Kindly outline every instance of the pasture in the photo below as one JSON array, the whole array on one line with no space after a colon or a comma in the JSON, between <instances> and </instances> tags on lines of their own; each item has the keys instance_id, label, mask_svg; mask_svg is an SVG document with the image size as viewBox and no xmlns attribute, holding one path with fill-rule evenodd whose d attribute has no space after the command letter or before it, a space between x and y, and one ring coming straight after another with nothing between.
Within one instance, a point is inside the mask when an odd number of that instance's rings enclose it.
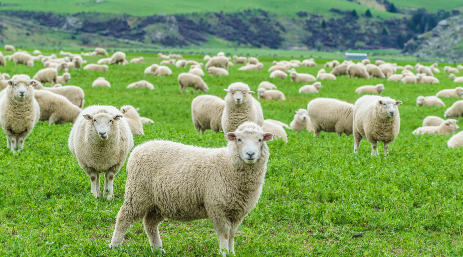
<instances>
[{"instance_id":1,"label":"pasture","mask_svg":"<svg viewBox=\"0 0 463 257\"><path fill-rule=\"evenodd\" d=\"M434 95L441 89L458 87L443 71L444 64L440 64L441 73L435 76L442 82L437 85L405 84L378 79L348 79L345 75L334 81L322 81L322 87L319 94L299 94L297 89L306 84L277 79L269 79L268 69L274 58L259 58L265 64L262 71L237 71L238 66L229 67L229 77L213 77L207 74L203 77L209 88L208 94L225 97L223 89L233 82L243 81L256 91L258 84L265 80L272 82L286 95L286 101L261 101L265 118L290 123L296 110L307 107L308 102L317 97L332 97L352 103L359 97L354 91L358 86L382 83L386 86L383 95L400 101L401 130L397 138L389 147L389 155L370 156L370 143L363 139L357 156L353 152L353 136L321 132L320 138L314 138L312 133L287 130L289 143L276 140L267 143L271 152L265 182L260 200L241 225L235 238L235 249L237 256L379 256L416 256L431 255L454 256L463 255L463 198L462 149L449 149L446 144L450 136L421 135L416 137L410 133L422 124L422 120L429 115L442 116L446 108L416 107L416 96ZM126 233L124 244L114 250L108 247L114 228L116 215L123 202L126 173L125 165L115 177L113 199L94 198L90 191L90 181L68 149L67 141L72 124L48 126L48 122L39 122L25 142L24 151L14 155L7 148L4 132L0 133L0 256L32 256L153 256L141 220ZM203 134L197 134L191 122L190 104L195 96L192 92L180 94L176 76L189 69L170 66L174 75L165 77L145 76L143 72L146 66L162 61L152 54L128 53L128 59L144 55L145 63L110 67L108 72L71 70L72 79L68 85L77 85L85 90L85 107L96 104L117 106L130 105L140 109L140 116L151 118L156 123L144 125L145 136L134 135L135 146L152 139L163 139L203 147L222 147L226 145L223 133L214 134L210 130ZM209 220L182 223L167 220L159 226L166 256L217 256L219 241ZM37 61L33 68L12 65L9 61L6 67L0 67L1 73L34 75L43 65ZM144 79L150 81L156 89L126 89L127 84ZM91 88L92 81L101 75L111 82L111 88ZM315 74L327 60L316 59L318 67L296 67L297 72ZM459 99L442 99L448 107ZM185 59L202 60L202 56L184 56ZM83 57L90 63L95 63L98 57ZM463 120L457 124L463 128Z\"/></svg>"}]
</instances>

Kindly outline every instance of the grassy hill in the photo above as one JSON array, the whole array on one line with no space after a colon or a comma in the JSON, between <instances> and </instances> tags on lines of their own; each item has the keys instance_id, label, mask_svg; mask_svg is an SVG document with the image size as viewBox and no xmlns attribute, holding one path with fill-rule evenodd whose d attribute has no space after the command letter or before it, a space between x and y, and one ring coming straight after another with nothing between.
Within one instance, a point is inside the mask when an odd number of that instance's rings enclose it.
<instances>
[{"instance_id":1,"label":"grassy hill","mask_svg":"<svg viewBox=\"0 0 463 257\"><path fill-rule=\"evenodd\" d=\"M426 9L431 11L446 10L457 9L463 12L463 1L459 0L447 0L443 1L427 0L405 0L407 1L399 0L389 0L389 2L393 3L396 7L411 8L417 9L422 8L426 8Z\"/></svg>"}]
</instances>

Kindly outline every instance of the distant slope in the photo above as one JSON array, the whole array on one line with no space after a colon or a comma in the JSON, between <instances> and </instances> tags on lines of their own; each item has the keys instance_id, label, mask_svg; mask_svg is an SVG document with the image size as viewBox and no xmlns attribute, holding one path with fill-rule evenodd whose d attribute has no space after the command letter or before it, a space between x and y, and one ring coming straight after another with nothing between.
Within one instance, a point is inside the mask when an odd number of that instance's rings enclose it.
<instances>
[{"instance_id":1,"label":"distant slope","mask_svg":"<svg viewBox=\"0 0 463 257\"><path fill-rule=\"evenodd\" d=\"M420 9L418 8L424 8L430 11L434 12L440 10L448 10L457 9L463 12L463 0L387 0L392 3L397 7Z\"/></svg>"},{"instance_id":2,"label":"distant slope","mask_svg":"<svg viewBox=\"0 0 463 257\"><path fill-rule=\"evenodd\" d=\"M42 11L44 12L65 13L94 12L122 14L124 13L136 16L146 16L156 14L182 14L198 12L218 12L222 11L228 13L240 11L247 9L260 9L274 13L287 16L295 16L297 12L303 11L310 13L316 13L320 15L329 14L329 10L332 8L343 10L351 10L356 9L357 12L364 13L366 9L370 8L374 16L389 17L394 17L398 15L379 10L375 10L368 7L344 0L309 0L299 1L277 0L205 0L197 1L183 0L98 0L102 2L97 3L97 0L2 0L0 1L4 6L0 6L0 10Z\"/></svg>"}]
</instances>

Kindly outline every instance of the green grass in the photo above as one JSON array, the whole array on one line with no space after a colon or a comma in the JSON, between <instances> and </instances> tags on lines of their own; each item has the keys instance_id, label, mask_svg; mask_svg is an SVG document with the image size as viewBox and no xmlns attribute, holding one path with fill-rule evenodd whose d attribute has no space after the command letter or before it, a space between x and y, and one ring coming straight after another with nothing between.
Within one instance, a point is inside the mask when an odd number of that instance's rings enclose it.
<instances>
[{"instance_id":1,"label":"green grass","mask_svg":"<svg viewBox=\"0 0 463 257\"><path fill-rule=\"evenodd\" d=\"M451 136L414 136L410 133L429 115L442 116L446 108L417 107L415 101L418 95L433 95L441 89L457 87L443 73L436 75L442 83L437 85L407 85L376 79L370 80L339 78L335 81L323 81L320 94L300 95L297 90L304 84L277 79L269 79L267 70L273 58L261 58L266 67L261 71L238 71L236 66L229 68L230 76L218 78L207 75L203 77L210 89L209 94L224 97L223 89L233 82L244 81L254 90L262 80L272 81L286 96L287 101L261 101L265 117L290 123L296 110L307 106L308 102L317 97L333 97L353 103L358 97L354 91L360 85L385 83L384 95L403 101L399 108L401 115L401 132L390 146L390 156L370 157L370 143L365 140L361 143L358 155L353 154L353 137L322 132L319 138L314 138L312 133L288 131L288 144L279 139L268 143L271 153L261 199L241 225L235 241L237 256L439 256L458 256L463 254L462 174L463 156L461 149L450 150L445 143ZM0 256L152 256L147 237L139 221L129 231L122 246L112 251L108 247L114 227L116 214L123 202L126 173L125 167L116 175L113 200L95 199L90 192L90 181L68 149L67 142L72 124L49 126L44 122L39 122L25 142L25 149L15 156L7 149L5 136L0 132L0 244ZM144 77L143 70L149 65L160 61L151 54L144 54L146 64L132 64L125 66L111 66L108 72L84 71L71 71L72 77L70 84L82 87L85 92L86 106L96 104L114 105L118 107L129 104L139 108L141 116L152 118L156 122L144 126L145 136L134 135L135 145L154 139L164 139L204 147L222 147L227 145L222 133L197 135L191 121L190 106L195 94L179 94L177 76L186 69L172 67L173 77ZM166 256L216 256L218 251L218 239L209 221L186 222L165 221L160 228ZM12 75L22 73L34 75L41 65L30 68L8 64L1 71ZM125 88L129 83L145 79L156 85L154 90ZM91 88L92 81L101 75L111 82L112 88ZM325 61L317 60L319 68L300 67L297 71L315 74ZM448 107L458 99L443 99ZM90 62L96 62L96 57L86 58ZM129 59L141 54L128 54ZM199 57L185 56L190 60ZM359 234L364 237L352 237Z\"/></svg>"},{"instance_id":2,"label":"green grass","mask_svg":"<svg viewBox=\"0 0 463 257\"><path fill-rule=\"evenodd\" d=\"M458 9L462 10L463 8L463 2L460 0L447 0L443 1L423 0L409 0L405 1L393 0L388 1L392 3L397 7L413 8L417 9L421 8L425 8L430 11L447 10Z\"/></svg>"}]
</instances>

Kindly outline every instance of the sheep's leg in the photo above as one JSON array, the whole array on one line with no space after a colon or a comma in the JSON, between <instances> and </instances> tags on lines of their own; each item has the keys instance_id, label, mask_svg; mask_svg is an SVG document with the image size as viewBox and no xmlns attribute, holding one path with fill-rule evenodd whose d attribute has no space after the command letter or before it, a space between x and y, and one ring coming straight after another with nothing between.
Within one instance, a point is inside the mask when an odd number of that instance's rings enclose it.
<instances>
[{"instance_id":1,"label":"sheep's leg","mask_svg":"<svg viewBox=\"0 0 463 257\"><path fill-rule=\"evenodd\" d=\"M22 150L24 145L25 140L26 139L21 137L17 139L18 146L18 150L17 150L18 152Z\"/></svg>"},{"instance_id":2,"label":"sheep's leg","mask_svg":"<svg viewBox=\"0 0 463 257\"><path fill-rule=\"evenodd\" d=\"M228 226L226 221L222 218L217 218L217 215L216 218L211 218L211 222L213 223L213 226L218 236L220 241L219 245L219 249L223 256L226 256L229 251L229 246L230 230L230 226Z\"/></svg>"},{"instance_id":3,"label":"sheep's leg","mask_svg":"<svg viewBox=\"0 0 463 257\"><path fill-rule=\"evenodd\" d=\"M377 146L378 148L378 142L376 141L372 141L371 144L372 149L371 154L372 156L377 155L378 155L378 151Z\"/></svg>"},{"instance_id":4,"label":"sheep's leg","mask_svg":"<svg viewBox=\"0 0 463 257\"><path fill-rule=\"evenodd\" d=\"M314 137L318 137L320 132L321 131L317 128L315 129L314 130Z\"/></svg>"},{"instance_id":5,"label":"sheep's leg","mask_svg":"<svg viewBox=\"0 0 463 257\"><path fill-rule=\"evenodd\" d=\"M384 143L384 154L387 155L388 153L388 151L389 143Z\"/></svg>"},{"instance_id":6,"label":"sheep's leg","mask_svg":"<svg viewBox=\"0 0 463 257\"><path fill-rule=\"evenodd\" d=\"M134 206L138 206L131 201L126 199L124 203L121 207L117 215L115 229L111 241L109 245L110 248L119 246L122 242L123 244L124 237L127 231L140 217L139 215L141 210L137 210L132 208Z\"/></svg>"},{"instance_id":7,"label":"sheep's leg","mask_svg":"<svg viewBox=\"0 0 463 257\"><path fill-rule=\"evenodd\" d=\"M11 146L10 150L14 152L16 151L17 143L17 142L16 138L11 138L10 141Z\"/></svg>"},{"instance_id":8,"label":"sheep's leg","mask_svg":"<svg viewBox=\"0 0 463 257\"><path fill-rule=\"evenodd\" d=\"M113 184L115 173L113 172L109 172L105 173L105 180L104 195L108 189L109 193L106 197L108 198L106 199L110 199L114 196L113 191Z\"/></svg>"},{"instance_id":9,"label":"sheep's leg","mask_svg":"<svg viewBox=\"0 0 463 257\"><path fill-rule=\"evenodd\" d=\"M10 151L11 149L11 140L7 135L7 147Z\"/></svg>"},{"instance_id":10,"label":"sheep's leg","mask_svg":"<svg viewBox=\"0 0 463 257\"><path fill-rule=\"evenodd\" d=\"M153 210L149 211L145 216L143 222L144 227L149 239L150 243L151 246L155 248L162 248L162 241L159 232L158 227L160 223L165 219L161 216L153 209Z\"/></svg>"},{"instance_id":11,"label":"sheep's leg","mask_svg":"<svg viewBox=\"0 0 463 257\"><path fill-rule=\"evenodd\" d=\"M97 198L98 198L100 194L99 185L99 172L97 171L93 171L89 173L88 172L91 182L91 193Z\"/></svg>"},{"instance_id":12,"label":"sheep's leg","mask_svg":"<svg viewBox=\"0 0 463 257\"><path fill-rule=\"evenodd\" d=\"M59 119L56 114L53 113L49 118L49 126L53 125L51 124L55 125L59 120Z\"/></svg>"},{"instance_id":13,"label":"sheep's leg","mask_svg":"<svg viewBox=\"0 0 463 257\"><path fill-rule=\"evenodd\" d=\"M183 88L181 83L179 87L180 89L180 93L183 94Z\"/></svg>"},{"instance_id":14,"label":"sheep's leg","mask_svg":"<svg viewBox=\"0 0 463 257\"><path fill-rule=\"evenodd\" d=\"M358 149L361 141L362 139L362 137L359 132L355 131L354 132L354 153L358 154Z\"/></svg>"}]
</instances>

